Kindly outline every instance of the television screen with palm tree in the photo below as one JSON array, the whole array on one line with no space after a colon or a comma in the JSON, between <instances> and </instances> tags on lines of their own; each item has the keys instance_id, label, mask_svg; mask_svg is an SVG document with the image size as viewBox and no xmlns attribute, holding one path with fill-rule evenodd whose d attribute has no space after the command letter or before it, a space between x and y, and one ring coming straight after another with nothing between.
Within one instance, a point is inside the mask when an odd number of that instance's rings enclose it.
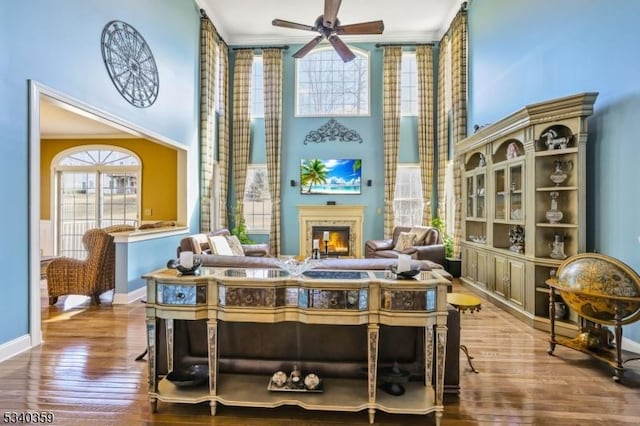
<instances>
[{"instance_id":1,"label":"television screen with palm tree","mask_svg":"<svg viewBox=\"0 0 640 426\"><path fill-rule=\"evenodd\" d=\"M300 188L301 194L361 194L361 159L302 159L300 167Z\"/></svg>"}]
</instances>

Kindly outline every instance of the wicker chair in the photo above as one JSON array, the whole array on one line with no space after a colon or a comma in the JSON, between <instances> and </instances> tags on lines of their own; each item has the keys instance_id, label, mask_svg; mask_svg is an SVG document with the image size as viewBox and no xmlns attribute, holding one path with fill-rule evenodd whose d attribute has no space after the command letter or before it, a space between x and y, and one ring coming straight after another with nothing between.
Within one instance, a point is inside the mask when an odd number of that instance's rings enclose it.
<instances>
[{"instance_id":1,"label":"wicker chair","mask_svg":"<svg viewBox=\"0 0 640 426\"><path fill-rule=\"evenodd\" d=\"M114 238L111 233L135 230L132 226L124 225L116 225L104 229L96 228L86 231L81 240L88 253L86 259L82 260L64 257L53 260L47 267L46 271L49 300L51 305L55 304L60 295L77 294L93 297L97 304L100 304L100 294L115 288L115 249Z\"/></svg>"}]
</instances>

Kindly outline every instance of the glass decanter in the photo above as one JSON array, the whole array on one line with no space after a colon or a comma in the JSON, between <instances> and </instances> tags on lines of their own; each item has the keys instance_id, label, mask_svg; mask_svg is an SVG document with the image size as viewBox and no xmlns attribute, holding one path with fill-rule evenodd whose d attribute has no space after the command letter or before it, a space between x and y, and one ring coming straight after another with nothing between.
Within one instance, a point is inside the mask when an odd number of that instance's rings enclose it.
<instances>
[{"instance_id":1,"label":"glass decanter","mask_svg":"<svg viewBox=\"0 0 640 426\"><path fill-rule=\"evenodd\" d=\"M551 250L550 257L554 259L558 259L563 260L567 258L567 256L564 251L564 237L559 234L554 234L554 242L550 244Z\"/></svg>"},{"instance_id":2,"label":"glass decanter","mask_svg":"<svg viewBox=\"0 0 640 426\"><path fill-rule=\"evenodd\" d=\"M549 223L558 223L562 220L563 214L558 208L557 199L559 195L559 192L555 191L550 192L551 202L551 209L546 212L545 216Z\"/></svg>"}]
</instances>

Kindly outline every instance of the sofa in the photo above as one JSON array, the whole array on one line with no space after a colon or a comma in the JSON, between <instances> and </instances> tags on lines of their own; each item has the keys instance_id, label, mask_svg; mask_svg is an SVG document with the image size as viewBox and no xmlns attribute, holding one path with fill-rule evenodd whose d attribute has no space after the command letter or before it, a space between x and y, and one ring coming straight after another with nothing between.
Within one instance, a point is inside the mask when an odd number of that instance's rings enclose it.
<instances>
[{"instance_id":1,"label":"sofa","mask_svg":"<svg viewBox=\"0 0 640 426\"><path fill-rule=\"evenodd\" d=\"M366 326L335 326L286 322L273 324L247 323L228 323L221 320L218 324L219 370L223 373L260 373L267 377L277 370L291 368L294 362L303 361L305 369L318 372L322 376L365 377L362 369L367 365ZM381 326L380 333L379 362L380 366L389 366L396 362L403 368L410 371L414 380L424 380L424 357L422 351L424 343L424 329L419 327L399 327ZM207 356L206 321L185 321L175 320L174 325L174 366L206 363ZM177 252L186 249L194 251L204 266L215 267L263 268L277 268L276 258L267 256L223 256L210 254L201 235L187 237L181 241ZM445 365L445 393L459 393L459 371L460 313L449 305L447 322L448 332ZM390 258L366 259L322 259L318 269L346 269L375 270L386 269L398 260ZM166 372L166 362L164 322L159 320L157 337L159 369L161 373ZM412 260L413 267L419 266L425 270L434 268L445 277L452 278L439 264L426 260Z\"/></svg>"},{"instance_id":2,"label":"sofa","mask_svg":"<svg viewBox=\"0 0 640 426\"><path fill-rule=\"evenodd\" d=\"M416 227L396 226L393 231L392 238L379 240L368 240L365 244L365 258L397 258L399 254L409 254L414 258L420 260L429 260L441 265L445 265L445 250L442 237L438 229L433 227ZM402 233L410 233L412 230L422 234L409 247L395 250Z\"/></svg>"}]
</instances>

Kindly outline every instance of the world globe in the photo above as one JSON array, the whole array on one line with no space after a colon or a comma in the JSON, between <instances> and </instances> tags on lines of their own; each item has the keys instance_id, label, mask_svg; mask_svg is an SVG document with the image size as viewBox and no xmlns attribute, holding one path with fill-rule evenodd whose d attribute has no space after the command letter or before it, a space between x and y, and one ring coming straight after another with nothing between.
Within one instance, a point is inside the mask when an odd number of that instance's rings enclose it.
<instances>
[{"instance_id":1,"label":"world globe","mask_svg":"<svg viewBox=\"0 0 640 426\"><path fill-rule=\"evenodd\" d=\"M556 280L549 280L549 285L555 288L560 294L565 303L582 317L599 324L608 325L616 325L616 304L620 312L620 325L628 324L640 319L640 276L631 268L619 260L605 255L593 253L583 253L571 257L561 264L558 270Z\"/></svg>"}]
</instances>

